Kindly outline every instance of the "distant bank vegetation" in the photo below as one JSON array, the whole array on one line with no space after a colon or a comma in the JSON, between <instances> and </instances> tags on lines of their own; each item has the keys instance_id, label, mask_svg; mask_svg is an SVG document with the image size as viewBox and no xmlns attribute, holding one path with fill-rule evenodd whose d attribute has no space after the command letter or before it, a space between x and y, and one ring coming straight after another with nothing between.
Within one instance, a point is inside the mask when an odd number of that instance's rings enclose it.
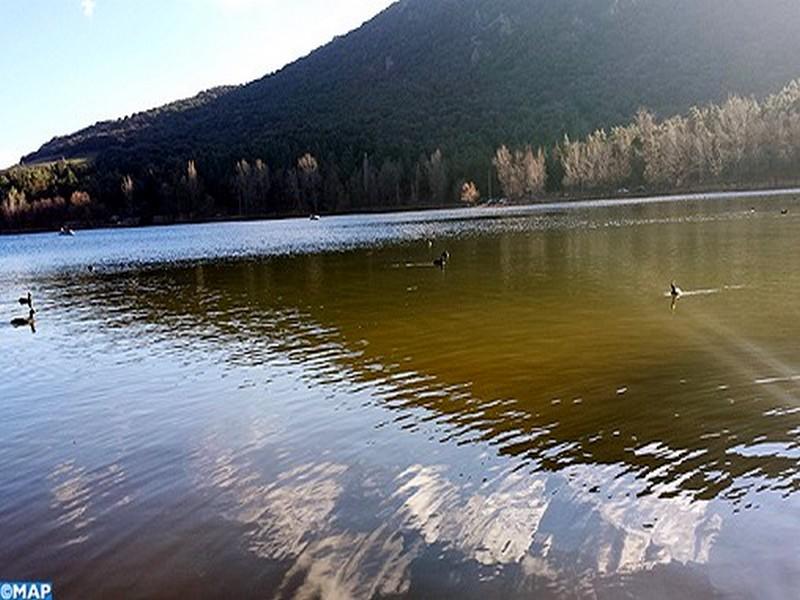
<instances>
[{"instance_id":1,"label":"distant bank vegetation","mask_svg":"<svg viewBox=\"0 0 800 600\"><path fill-rule=\"evenodd\" d=\"M539 198L553 181L551 189L571 193L605 193L628 189L645 189L653 191L675 191L701 188L775 184L800 181L800 82L795 81L763 102L750 98L732 97L723 104L692 108L688 114L659 121L647 110L640 110L632 123L607 130L599 129L583 140L572 141L567 137L550 148L534 151L529 147L512 153L504 146L497 151L494 162L504 194L511 199Z\"/></svg>"},{"instance_id":2,"label":"distant bank vegetation","mask_svg":"<svg viewBox=\"0 0 800 600\"><path fill-rule=\"evenodd\" d=\"M469 172L457 159L450 160L438 149L411 162L364 154L355 166L305 154L289 165L273 166L256 157L243 157L226 168L206 158L209 168L203 169L203 158L186 160L169 168L148 165L123 172L99 162L61 161L40 165L15 167L0 174L0 227L7 229L44 228L72 221L88 224L114 222L146 223L233 216L284 215L480 203L481 198L502 196L516 202L545 200L557 195L605 194L629 190L653 192L796 183L800 178L800 80L762 101L734 96L722 104L692 108L687 114L662 120L642 109L631 123L607 130L601 129L578 141L565 138L550 146L529 145L519 148L498 147L486 173Z\"/></svg>"}]
</instances>

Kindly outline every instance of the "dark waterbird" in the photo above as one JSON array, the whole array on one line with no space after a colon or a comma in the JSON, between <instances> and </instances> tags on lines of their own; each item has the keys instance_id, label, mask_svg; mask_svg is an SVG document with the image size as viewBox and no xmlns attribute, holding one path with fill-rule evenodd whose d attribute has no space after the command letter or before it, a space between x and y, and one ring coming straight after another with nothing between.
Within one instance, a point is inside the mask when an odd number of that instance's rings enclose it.
<instances>
[{"instance_id":1,"label":"dark waterbird","mask_svg":"<svg viewBox=\"0 0 800 600\"><path fill-rule=\"evenodd\" d=\"M20 297L18 301L20 305L26 305L30 308L32 308L32 296L30 292L28 292L26 297Z\"/></svg>"},{"instance_id":2,"label":"dark waterbird","mask_svg":"<svg viewBox=\"0 0 800 600\"><path fill-rule=\"evenodd\" d=\"M450 255L448 251L444 251L438 258L433 261L434 266L438 267L443 269L447 264L450 258Z\"/></svg>"},{"instance_id":3,"label":"dark waterbird","mask_svg":"<svg viewBox=\"0 0 800 600\"><path fill-rule=\"evenodd\" d=\"M29 312L29 316L27 318L21 317L12 319L10 324L15 327L32 326L34 322L34 316L36 311L32 307Z\"/></svg>"},{"instance_id":4,"label":"dark waterbird","mask_svg":"<svg viewBox=\"0 0 800 600\"><path fill-rule=\"evenodd\" d=\"M683 291L676 285L674 281L670 285L671 305L671 309L674 313L677 307L677 303L679 299L683 294Z\"/></svg>"}]
</instances>

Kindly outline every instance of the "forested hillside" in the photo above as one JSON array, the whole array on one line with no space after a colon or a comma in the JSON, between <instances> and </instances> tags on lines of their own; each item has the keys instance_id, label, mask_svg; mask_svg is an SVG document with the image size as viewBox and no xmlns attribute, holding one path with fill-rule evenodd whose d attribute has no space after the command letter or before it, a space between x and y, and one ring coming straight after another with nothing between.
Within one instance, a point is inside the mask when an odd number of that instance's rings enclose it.
<instances>
[{"instance_id":1,"label":"forested hillside","mask_svg":"<svg viewBox=\"0 0 800 600\"><path fill-rule=\"evenodd\" d=\"M360 28L276 73L246 85L212 90L193 98L117 121L101 123L72 135L55 139L24 159L24 164L86 158L77 187L89 194L96 213L148 220L158 216L193 218L215 215L299 213L445 204L500 193L500 183L511 196L531 196L546 191L605 189L632 184L666 188L730 181L714 164L704 168L714 175L675 176L664 167L657 176L641 162L648 142L636 136L646 122L686 113L687 122L668 131L685 131L703 121L711 131L715 117L689 114L690 106L724 102L731 94L763 100L800 74L800 3L789 0L401 0ZM603 148L612 153L626 152L622 174L586 174L587 154ZM543 170L519 190L508 190L508 163ZM7 201L12 187L30 204L47 197L48 192L17 188L7 173L4 195ZM750 178L775 179L763 165L748 172ZM602 128L584 147L564 140L580 140ZM781 177L791 169L787 158L781 164ZM507 155L495 153L503 144L510 148Z\"/></svg>"}]
</instances>

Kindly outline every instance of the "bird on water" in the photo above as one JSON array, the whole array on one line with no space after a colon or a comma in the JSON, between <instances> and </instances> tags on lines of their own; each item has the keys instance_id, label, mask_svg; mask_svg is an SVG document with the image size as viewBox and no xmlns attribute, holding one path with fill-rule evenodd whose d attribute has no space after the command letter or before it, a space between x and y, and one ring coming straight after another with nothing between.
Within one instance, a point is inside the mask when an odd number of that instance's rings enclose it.
<instances>
[{"instance_id":1,"label":"bird on water","mask_svg":"<svg viewBox=\"0 0 800 600\"><path fill-rule=\"evenodd\" d=\"M27 296L19 298L18 303L23 306L26 305L30 308L32 308L32 297L31 292L27 292Z\"/></svg>"},{"instance_id":2,"label":"bird on water","mask_svg":"<svg viewBox=\"0 0 800 600\"><path fill-rule=\"evenodd\" d=\"M433 261L434 266L438 267L443 269L447 264L450 258L450 255L448 251L444 251L438 258Z\"/></svg>"},{"instance_id":3,"label":"bird on water","mask_svg":"<svg viewBox=\"0 0 800 600\"><path fill-rule=\"evenodd\" d=\"M34 322L34 316L36 311L32 307L29 312L29 316L26 318L22 317L13 319L10 322L12 326L16 327L31 326Z\"/></svg>"}]
</instances>

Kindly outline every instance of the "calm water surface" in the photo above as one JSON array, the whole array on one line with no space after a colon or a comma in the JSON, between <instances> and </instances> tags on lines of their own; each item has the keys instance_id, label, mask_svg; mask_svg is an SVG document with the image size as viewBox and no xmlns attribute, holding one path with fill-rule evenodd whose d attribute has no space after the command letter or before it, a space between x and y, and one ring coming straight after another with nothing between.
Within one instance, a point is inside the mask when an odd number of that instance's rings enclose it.
<instances>
[{"instance_id":1,"label":"calm water surface","mask_svg":"<svg viewBox=\"0 0 800 600\"><path fill-rule=\"evenodd\" d=\"M385 596L507 598L789 598L800 586L800 199L782 197L710 199L609 206L603 203L508 210L484 210L83 232L70 239L51 234L0 237L0 322L26 312L15 300L30 288L38 311L35 331L0 324L0 579L52 579L59 598L229 597L367 598ZM688 293L673 306L665 291L673 278ZM445 248L453 255L447 270L435 269L430 261Z\"/></svg>"}]
</instances>

